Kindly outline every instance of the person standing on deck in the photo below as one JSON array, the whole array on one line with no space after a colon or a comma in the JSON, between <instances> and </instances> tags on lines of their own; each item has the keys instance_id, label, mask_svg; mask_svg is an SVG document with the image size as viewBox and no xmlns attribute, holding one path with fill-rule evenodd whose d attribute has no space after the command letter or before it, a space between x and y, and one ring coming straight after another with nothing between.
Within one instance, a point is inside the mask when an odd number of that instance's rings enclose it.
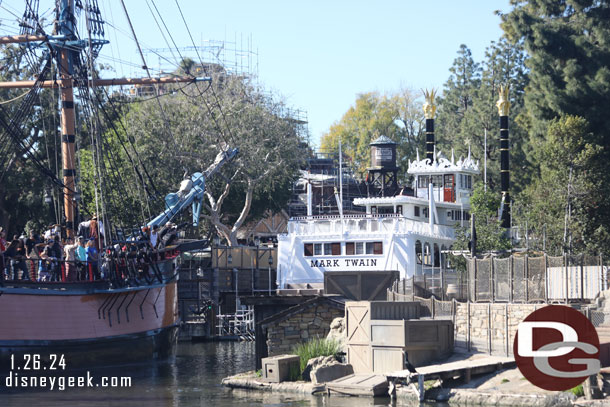
<instances>
[{"instance_id":1,"label":"person standing on deck","mask_svg":"<svg viewBox=\"0 0 610 407\"><path fill-rule=\"evenodd\" d=\"M87 256L87 260L89 264L92 269L96 279L99 278L98 273L98 251L95 245L95 241L93 237L87 242L86 250Z\"/></svg>"},{"instance_id":2,"label":"person standing on deck","mask_svg":"<svg viewBox=\"0 0 610 407\"><path fill-rule=\"evenodd\" d=\"M79 279L83 280L87 280L89 270L89 266L87 262L87 254L85 246L85 241L83 236L78 236L77 246L76 251L76 256L78 261L83 263L79 265Z\"/></svg>"},{"instance_id":3,"label":"person standing on deck","mask_svg":"<svg viewBox=\"0 0 610 407\"><path fill-rule=\"evenodd\" d=\"M76 259L76 250L79 244L74 244L72 238L66 238L66 244L64 247L65 259L66 279L68 282L72 282L77 281L78 268L75 263Z\"/></svg>"},{"instance_id":4,"label":"person standing on deck","mask_svg":"<svg viewBox=\"0 0 610 407\"><path fill-rule=\"evenodd\" d=\"M90 238L93 238L95 242L95 246L98 252L102 250L104 235L104 230L102 220L98 221L97 215L94 214L90 222Z\"/></svg>"}]
</instances>

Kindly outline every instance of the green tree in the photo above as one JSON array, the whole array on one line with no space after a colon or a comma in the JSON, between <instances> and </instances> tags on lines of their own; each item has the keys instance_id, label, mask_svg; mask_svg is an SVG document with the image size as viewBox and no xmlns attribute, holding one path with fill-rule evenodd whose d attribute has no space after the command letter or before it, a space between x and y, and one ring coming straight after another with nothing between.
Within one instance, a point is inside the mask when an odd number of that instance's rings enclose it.
<instances>
[{"instance_id":1,"label":"green tree","mask_svg":"<svg viewBox=\"0 0 610 407\"><path fill-rule=\"evenodd\" d=\"M558 254L588 250L595 253L601 250L608 251L608 228L595 223L595 219L603 193L603 186L595 174L600 170L603 147L592 142L588 124L582 117L566 115L551 122L544 142L536 152L540 163L540 177L525 190L521 197L523 208L522 213L538 239L535 247L541 249L542 244L541 237L545 233L547 251Z\"/></svg>"},{"instance_id":2,"label":"green tree","mask_svg":"<svg viewBox=\"0 0 610 407\"><path fill-rule=\"evenodd\" d=\"M246 221L259 218L268 210L279 211L289 199L289 185L295 178L303 156L301 138L283 103L252 85L242 78L232 77L215 78L209 90L188 88L160 99L164 114L160 112L157 100L151 100L132 105L121 119L129 124L126 136L133 139L140 158L162 195L176 191L183 175L206 169L214 160L219 152L231 148L239 148L240 152L234 160L222 168L221 173L206 182L206 198L201 216L230 244L237 244L237 231ZM154 215L163 209L161 200L151 203L150 212ZM125 171L135 185L138 181L129 171Z\"/></svg>"},{"instance_id":3,"label":"green tree","mask_svg":"<svg viewBox=\"0 0 610 407\"><path fill-rule=\"evenodd\" d=\"M37 234L42 232L42 227L55 220L54 210L44 203L45 192L50 193L53 183L33 166L31 157L36 157L43 166L54 168L55 164L54 156L61 143L56 138L58 118L54 114L57 101L55 90L47 89L40 90L38 95L27 93L29 89L1 89L0 98L4 103L0 107L0 114L5 123L15 122L16 134L10 135L4 127L0 127L0 226L7 230L9 237L24 232L27 221ZM34 80L38 73L38 57L29 56L22 48L12 45L0 46L0 81ZM26 99L33 97L32 106L28 109ZM22 120L18 120L22 114Z\"/></svg>"},{"instance_id":4,"label":"green tree","mask_svg":"<svg viewBox=\"0 0 610 407\"><path fill-rule=\"evenodd\" d=\"M597 155L598 165L590 165L587 172L579 172L578 178L584 176L599 187L593 188L595 195L586 200L577 202L584 207L579 212L579 221L583 226L583 246L592 250L607 240L607 232L610 227L610 201L602 198L610 194L610 174L601 163L606 163L610 157L610 121L606 118L610 105L610 27L608 23L610 15L610 4L606 1L582 0L538 0L534 1L512 0L513 10L504 16L502 26L508 37L515 43L522 42L529 55L526 64L530 72L530 81L525 93L526 120L529 124L530 146L541 177L547 166L552 165L543 160L545 147L549 142L549 123L566 115L579 116L588 122L587 132L582 134L583 143L593 146L604 146L604 150ZM579 240L573 235L573 249ZM564 178L562 183L567 184L569 179ZM538 184L531 187L536 191Z\"/></svg>"},{"instance_id":5,"label":"green tree","mask_svg":"<svg viewBox=\"0 0 610 407\"><path fill-rule=\"evenodd\" d=\"M482 252L508 250L511 246L510 242L505 229L501 227L498 215L498 209L500 205L500 196L490 190L485 191L483 183L478 182L475 187L472 195L470 199L471 213L475 218L476 242L476 249L478 253ZM471 237L470 225L466 226L457 229L456 243L452 246L457 249L468 250Z\"/></svg>"},{"instance_id":6,"label":"green tree","mask_svg":"<svg viewBox=\"0 0 610 407\"><path fill-rule=\"evenodd\" d=\"M383 95L376 92L365 93L358 95L354 106L350 107L340 120L334 123L327 133L323 135L321 142L321 151L338 151L338 140L341 139L343 153L353 161L355 167L360 174L364 174L366 170L370 165L370 142L382 134L397 142L397 164L405 174L408 167L408 160L413 159L417 146L422 151L425 146L424 119L420 97L416 96L415 92L409 89L402 89L395 93Z\"/></svg>"},{"instance_id":7,"label":"green tree","mask_svg":"<svg viewBox=\"0 0 610 407\"><path fill-rule=\"evenodd\" d=\"M437 139L439 148L446 152L454 148L457 156L465 156L470 148L474 157L480 160L481 169L486 155L487 161L487 180L489 188L494 189L499 185L499 121L496 105L499 87L508 84L511 88L510 95L511 99L510 126L512 185L513 192L521 190L527 183L529 166L524 153L525 131L520 118L523 110L523 95L527 80L527 72L524 65L525 55L522 47L510 43L502 37L498 42L492 42L486 50L485 59L480 63L475 63L465 45L461 46L456 59L450 71L451 75L438 102L439 106ZM487 150L484 143L485 132L487 132Z\"/></svg>"}]
</instances>

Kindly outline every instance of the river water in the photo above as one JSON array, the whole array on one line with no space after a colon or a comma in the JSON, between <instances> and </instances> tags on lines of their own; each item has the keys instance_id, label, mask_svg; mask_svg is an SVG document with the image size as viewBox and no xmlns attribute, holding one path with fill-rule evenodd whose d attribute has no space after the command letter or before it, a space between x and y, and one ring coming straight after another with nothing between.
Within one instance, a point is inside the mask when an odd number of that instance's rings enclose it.
<instances>
[{"instance_id":1,"label":"river water","mask_svg":"<svg viewBox=\"0 0 610 407\"><path fill-rule=\"evenodd\" d=\"M31 407L35 406L56 407L76 406L93 407L186 407L213 406L225 407L254 406L271 406L275 407L294 406L353 407L393 405L389 398L360 398L316 396L308 396L223 389L220 383L223 377L253 369L254 344L243 342L208 342L206 343L179 343L175 358L160 361L101 368L90 368L88 372L92 378L92 383L100 385L92 388L68 388L67 380L63 391L57 389L49 390L50 383L43 388L39 385L34 388L6 388L6 376L1 377L0 390L0 407ZM102 387L99 383L103 380L111 384L114 379L120 383L120 377L130 377L131 387L119 388ZM67 376L87 376L87 370L72 370L68 366L63 374ZM61 384L56 381L55 388Z\"/></svg>"}]
</instances>

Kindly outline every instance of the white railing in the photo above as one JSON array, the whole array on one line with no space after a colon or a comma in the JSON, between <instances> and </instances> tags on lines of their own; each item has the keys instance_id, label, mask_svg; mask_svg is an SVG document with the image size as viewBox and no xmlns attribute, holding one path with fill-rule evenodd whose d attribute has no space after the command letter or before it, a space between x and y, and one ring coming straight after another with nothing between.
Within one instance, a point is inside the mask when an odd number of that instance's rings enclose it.
<instances>
[{"instance_id":1,"label":"white railing","mask_svg":"<svg viewBox=\"0 0 610 407\"><path fill-rule=\"evenodd\" d=\"M412 233L420 235L439 237L449 239L454 239L454 230L452 227L440 225L433 225L432 234L428 223L413 220L395 215L372 216L368 215L345 215L342 221L339 216L313 217L308 217L296 218L288 222L288 234L304 236L314 236L337 235L347 232L358 234L365 234L369 233L380 234L405 234Z\"/></svg>"}]
</instances>

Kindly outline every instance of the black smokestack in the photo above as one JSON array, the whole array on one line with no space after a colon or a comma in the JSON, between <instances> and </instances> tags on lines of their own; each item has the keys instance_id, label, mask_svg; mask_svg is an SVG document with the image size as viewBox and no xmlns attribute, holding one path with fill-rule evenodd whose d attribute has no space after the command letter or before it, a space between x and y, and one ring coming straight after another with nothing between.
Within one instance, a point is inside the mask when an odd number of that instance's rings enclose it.
<instances>
[{"instance_id":1,"label":"black smokestack","mask_svg":"<svg viewBox=\"0 0 610 407\"><path fill-rule=\"evenodd\" d=\"M511 224L510 201L510 194L509 190L510 186L509 145L509 124L508 116L510 107L510 103L508 99L509 87L508 85L505 87L500 87L500 96L497 105L500 117L499 119L500 125L500 147L501 183L502 201L501 226L504 228L510 228Z\"/></svg>"},{"instance_id":2,"label":"black smokestack","mask_svg":"<svg viewBox=\"0 0 610 407\"><path fill-rule=\"evenodd\" d=\"M430 163L434 161L435 142L434 127L434 119L436 108L434 100L436 93L434 89L430 91L423 91L425 99L425 102L423 106L426 122L426 158L430 160Z\"/></svg>"}]
</instances>

